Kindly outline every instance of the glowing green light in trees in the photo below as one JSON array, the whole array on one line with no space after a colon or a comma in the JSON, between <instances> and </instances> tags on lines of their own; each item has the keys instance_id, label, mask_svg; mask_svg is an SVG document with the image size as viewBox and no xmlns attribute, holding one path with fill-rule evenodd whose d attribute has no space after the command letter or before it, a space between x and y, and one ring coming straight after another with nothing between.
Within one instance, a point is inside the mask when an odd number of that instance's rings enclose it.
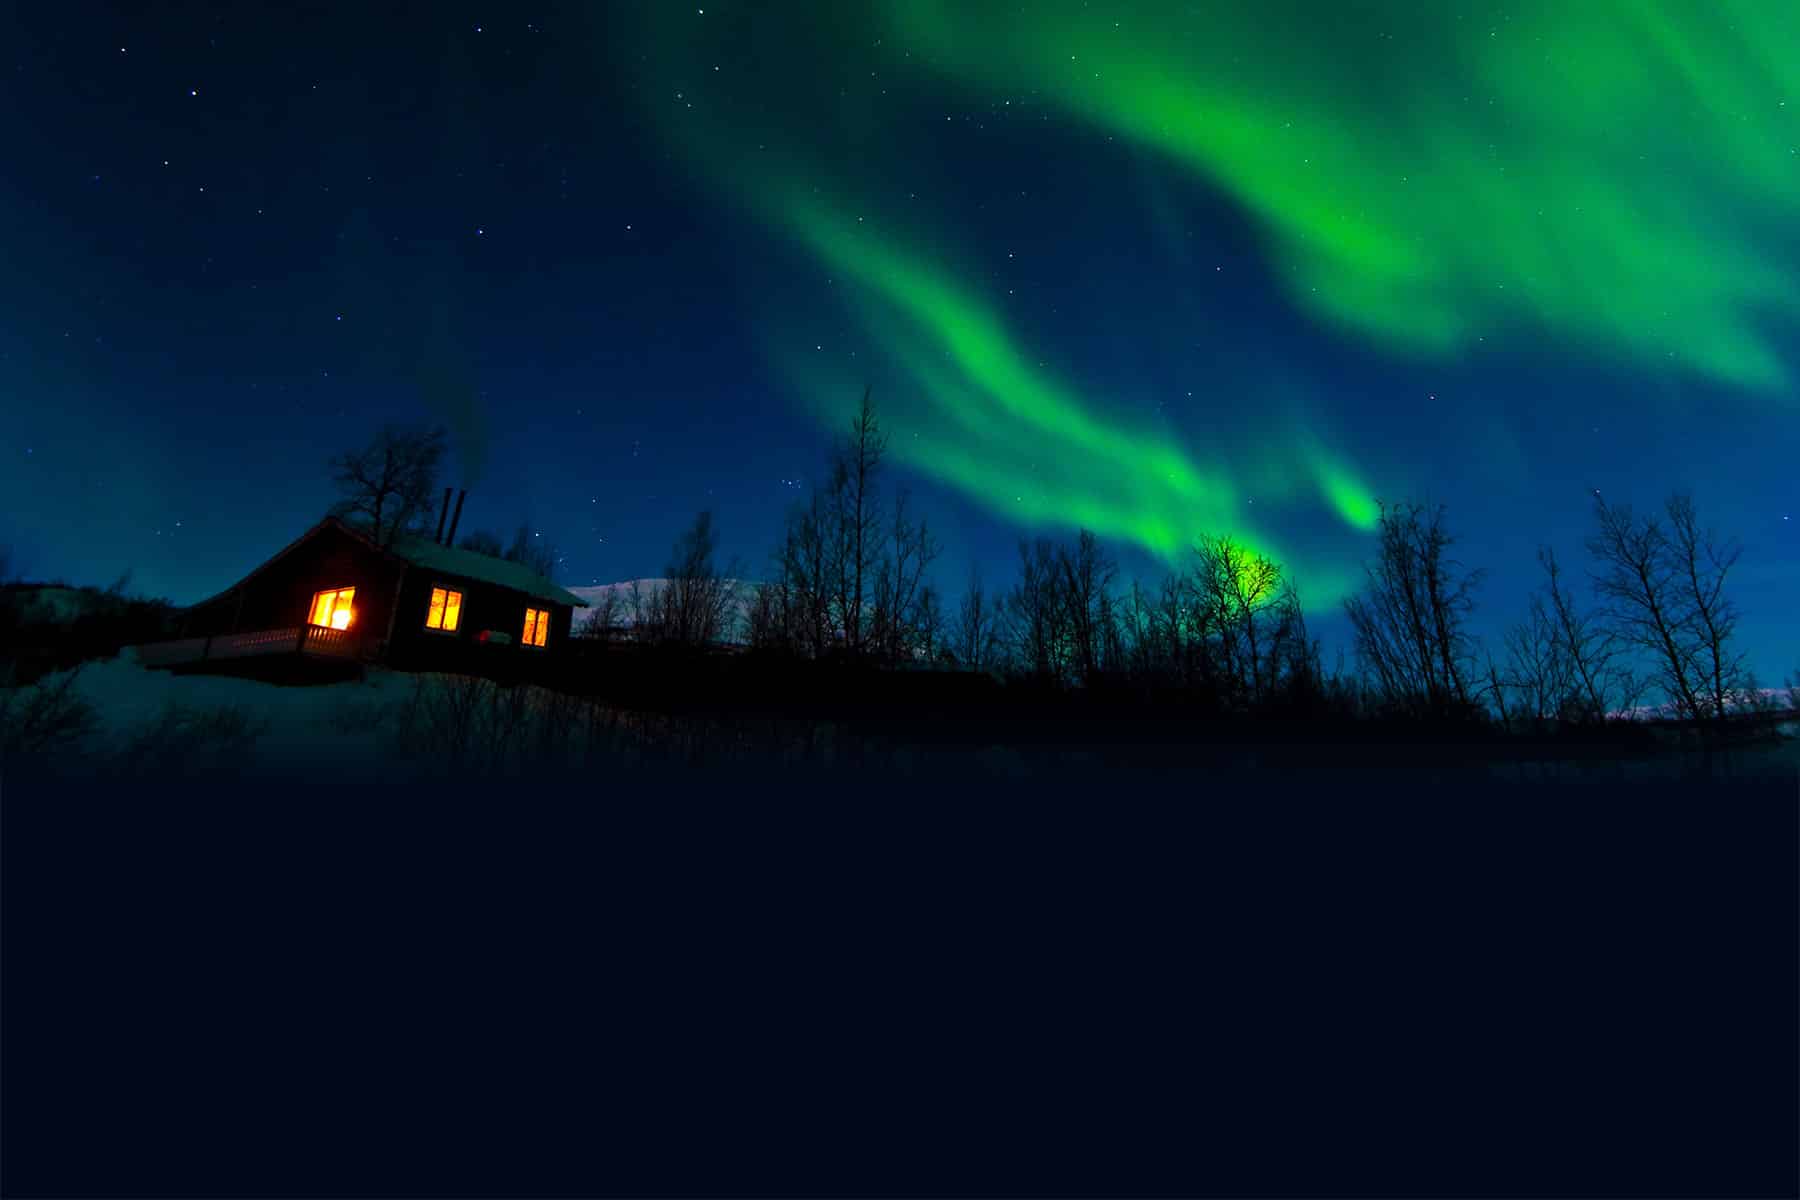
<instances>
[{"instance_id":1,"label":"glowing green light in trees","mask_svg":"<svg viewBox=\"0 0 1800 1200\"><path fill-rule=\"evenodd\" d=\"M1800 6L1756 0L1526 0L1496 6L1385 0L1345 7L1281 0L1089 5L1081 0L999 5L960 0L889 0L886 26L914 59L992 96L1045 97L1068 114L1161 150L1237 200L1261 224L1276 270L1294 301L1322 318L1413 352L1444 354L1535 325L1599 350L1665 365L1673 362L1742 386L1776 388L1788 374L1769 325L1800 316L1793 220L1800 184Z\"/></svg>"}]
</instances>

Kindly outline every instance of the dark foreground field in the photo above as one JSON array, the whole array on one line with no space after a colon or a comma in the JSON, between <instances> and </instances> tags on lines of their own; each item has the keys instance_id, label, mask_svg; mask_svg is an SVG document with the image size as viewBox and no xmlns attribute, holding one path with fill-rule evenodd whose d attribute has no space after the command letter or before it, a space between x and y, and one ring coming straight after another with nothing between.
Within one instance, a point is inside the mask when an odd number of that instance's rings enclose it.
<instances>
[{"instance_id":1,"label":"dark foreground field","mask_svg":"<svg viewBox=\"0 0 1800 1200\"><path fill-rule=\"evenodd\" d=\"M1206 770L1040 750L830 768L649 766L552 778L376 777L345 769L112 779L16 768L3 780L5 1191L17 1195L1711 1195L1795 1194L1800 786L1783 766L1637 778L1592 771L1534 783L1458 766L1342 766L1294 748Z\"/></svg>"}]
</instances>

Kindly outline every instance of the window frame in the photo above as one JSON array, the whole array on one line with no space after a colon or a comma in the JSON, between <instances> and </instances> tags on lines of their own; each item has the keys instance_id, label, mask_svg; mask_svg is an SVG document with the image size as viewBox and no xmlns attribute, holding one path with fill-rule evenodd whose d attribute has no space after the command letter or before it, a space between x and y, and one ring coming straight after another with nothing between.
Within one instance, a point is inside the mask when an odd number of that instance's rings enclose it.
<instances>
[{"instance_id":1,"label":"window frame","mask_svg":"<svg viewBox=\"0 0 1800 1200\"><path fill-rule=\"evenodd\" d=\"M309 627L348 630L354 623L356 613L354 598L357 588L356 584L334 588L316 590L312 595L305 623ZM345 625L337 626L332 619L338 611L338 598L344 597L343 605L348 614ZM332 602L324 621L316 619L321 606L321 599L331 596Z\"/></svg>"},{"instance_id":2,"label":"window frame","mask_svg":"<svg viewBox=\"0 0 1800 1200\"><path fill-rule=\"evenodd\" d=\"M547 633L551 610L535 608L527 605L520 645L535 648L547 648Z\"/></svg>"},{"instance_id":3,"label":"window frame","mask_svg":"<svg viewBox=\"0 0 1800 1200\"><path fill-rule=\"evenodd\" d=\"M435 635L455 637L460 636L461 628L461 615L466 605L467 594L465 590L453 588L446 584L433 584L427 598L427 609L423 631ZM449 598L456 597L455 616L455 624L448 627L442 625L434 626L430 624L433 607L433 602L441 591L445 597L444 613L448 613L450 609Z\"/></svg>"}]
</instances>

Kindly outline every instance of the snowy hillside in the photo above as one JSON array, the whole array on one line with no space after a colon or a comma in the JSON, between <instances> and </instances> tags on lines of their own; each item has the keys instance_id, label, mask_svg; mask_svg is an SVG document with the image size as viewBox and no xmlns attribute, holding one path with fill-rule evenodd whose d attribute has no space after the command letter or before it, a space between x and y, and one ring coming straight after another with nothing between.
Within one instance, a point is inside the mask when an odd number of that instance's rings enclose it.
<instances>
[{"instance_id":1,"label":"snowy hillside","mask_svg":"<svg viewBox=\"0 0 1800 1200\"><path fill-rule=\"evenodd\" d=\"M30 584L17 583L0 586L0 604L7 605L21 625L68 626L85 616L116 614L135 604L140 606L147 603L92 587L75 587L59 584Z\"/></svg>"}]
</instances>

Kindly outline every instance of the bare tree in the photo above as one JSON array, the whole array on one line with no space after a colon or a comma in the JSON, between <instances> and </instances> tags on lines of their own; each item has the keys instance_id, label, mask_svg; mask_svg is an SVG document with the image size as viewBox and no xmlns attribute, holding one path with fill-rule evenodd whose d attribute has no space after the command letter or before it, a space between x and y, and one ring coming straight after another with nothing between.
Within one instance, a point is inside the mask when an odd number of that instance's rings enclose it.
<instances>
[{"instance_id":1,"label":"bare tree","mask_svg":"<svg viewBox=\"0 0 1800 1200\"><path fill-rule=\"evenodd\" d=\"M1174 573L1165 578L1160 589L1153 618L1153 635L1164 672L1172 683L1184 690L1214 692L1216 680L1216 661L1212 651L1211 609L1201 596L1192 576L1186 573Z\"/></svg>"},{"instance_id":2,"label":"bare tree","mask_svg":"<svg viewBox=\"0 0 1800 1200\"><path fill-rule=\"evenodd\" d=\"M624 605L630 616L632 640L639 642L660 642L668 639L668 633L663 622L662 593L660 589L645 586L643 580L632 580Z\"/></svg>"},{"instance_id":3,"label":"bare tree","mask_svg":"<svg viewBox=\"0 0 1800 1200\"><path fill-rule=\"evenodd\" d=\"M495 558L505 558L506 548L497 534L486 530L472 530L461 539L459 548Z\"/></svg>"},{"instance_id":4,"label":"bare tree","mask_svg":"<svg viewBox=\"0 0 1800 1200\"><path fill-rule=\"evenodd\" d=\"M1107 627L1111 617L1110 593L1116 578L1116 564L1090 530L1081 529L1075 548L1059 547L1056 554L1053 584L1061 610L1060 627L1067 632L1069 666L1083 684L1091 685L1099 679L1107 643L1113 639Z\"/></svg>"},{"instance_id":5,"label":"bare tree","mask_svg":"<svg viewBox=\"0 0 1800 1200\"><path fill-rule=\"evenodd\" d=\"M1215 640L1216 653L1226 678L1241 703L1255 704L1263 697L1274 661L1265 661L1267 644L1272 634L1271 620L1279 621L1279 606L1285 593L1280 565L1227 536L1201 538L1196 549L1197 561L1194 578L1195 600L1207 610L1206 626Z\"/></svg>"},{"instance_id":6,"label":"bare tree","mask_svg":"<svg viewBox=\"0 0 1800 1200\"><path fill-rule=\"evenodd\" d=\"M954 638L953 655L963 669L971 671L990 671L998 666L1000 632L998 606L986 593L977 567L971 573L970 583L959 608Z\"/></svg>"},{"instance_id":7,"label":"bare tree","mask_svg":"<svg viewBox=\"0 0 1800 1200\"><path fill-rule=\"evenodd\" d=\"M1484 651L1484 670L1485 693L1492 702L1503 728L1510 728L1513 714L1507 703L1507 694L1510 684L1503 676L1501 669L1493 657L1491 651Z\"/></svg>"},{"instance_id":8,"label":"bare tree","mask_svg":"<svg viewBox=\"0 0 1800 1200\"><path fill-rule=\"evenodd\" d=\"M1100 669L1106 675L1121 680L1125 678L1128 665L1128 656L1126 648L1126 633L1122 620L1123 603L1107 589L1100 591L1097 610Z\"/></svg>"},{"instance_id":9,"label":"bare tree","mask_svg":"<svg viewBox=\"0 0 1800 1200\"><path fill-rule=\"evenodd\" d=\"M1512 692L1519 713L1541 723L1562 715L1577 686L1576 674L1555 618L1540 595L1532 595L1526 621L1508 631L1505 637L1508 659L1504 675L1490 666L1490 675L1498 703L1505 704L1501 685Z\"/></svg>"},{"instance_id":10,"label":"bare tree","mask_svg":"<svg viewBox=\"0 0 1800 1200\"><path fill-rule=\"evenodd\" d=\"M747 643L754 649L791 652L795 647L788 619L790 608L786 581L778 577L757 589L750 599L745 616L745 634Z\"/></svg>"},{"instance_id":11,"label":"bare tree","mask_svg":"<svg viewBox=\"0 0 1800 1200\"><path fill-rule=\"evenodd\" d=\"M1020 578L1005 599L1006 632L1014 662L1021 671L1041 683L1062 683L1065 678L1067 648L1064 625L1064 608L1060 595L1057 550L1047 538L1040 538L1031 543L1020 542Z\"/></svg>"},{"instance_id":12,"label":"bare tree","mask_svg":"<svg viewBox=\"0 0 1800 1200\"><path fill-rule=\"evenodd\" d=\"M830 492L831 540L835 610L848 652L862 654L868 634L869 589L876 575L882 519L881 505L877 489L878 474L886 453L887 439L872 402L867 388L846 440L840 448L832 469Z\"/></svg>"},{"instance_id":13,"label":"bare tree","mask_svg":"<svg viewBox=\"0 0 1800 1200\"><path fill-rule=\"evenodd\" d=\"M1561 719L1577 721L1605 721L1608 714L1633 705L1640 688L1618 654L1618 643L1610 630L1591 613L1583 613L1562 582L1562 570L1551 547L1538 547L1537 560L1544 568L1544 610L1561 664L1570 676L1568 694L1562 698Z\"/></svg>"},{"instance_id":14,"label":"bare tree","mask_svg":"<svg viewBox=\"0 0 1800 1200\"><path fill-rule=\"evenodd\" d=\"M522 522L517 526L510 542L503 543L499 535L487 530L474 530L465 535L459 543L459 548L524 566L548 579L554 579L561 558L553 544L544 540L541 531L532 531L527 522Z\"/></svg>"},{"instance_id":15,"label":"bare tree","mask_svg":"<svg viewBox=\"0 0 1800 1200\"><path fill-rule=\"evenodd\" d=\"M1292 580L1283 578L1278 598L1265 614L1266 640L1264 683L1261 699L1265 703L1277 700L1290 704L1317 704L1323 699L1327 682L1322 666L1319 643L1310 637L1298 591Z\"/></svg>"},{"instance_id":16,"label":"bare tree","mask_svg":"<svg viewBox=\"0 0 1800 1200\"><path fill-rule=\"evenodd\" d=\"M1482 572L1467 569L1448 555L1454 540L1444 526L1443 509L1413 504L1383 504L1379 524L1379 547L1377 561L1366 566L1367 587L1344 606L1353 630L1356 650L1375 695L1386 705L1419 716L1442 716L1470 711L1469 681L1474 672L1475 643L1466 626Z\"/></svg>"},{"instance_id":17,"label":"bare tree","mask_svg":"<svg viewBox=\"0 0 1800 1200\"><path fill-rule=\"evenodd\" d=\"M0 761L10 755L76 748L99 728L99 714L76 685L84 667L85 663L61 674L49 676L28 687L13 687L10 670L0 680L0 733Z\"/></svg>"},{"instance_id":18,"label":"bare tree","mask_svg":"<svg viewBox=\"0 0 1800 1200\"><path fill-rule=\"evenodd\" d=\"M1127 596L1120 605L1117 623L1122 649L1122 657L1128 676L1141 685L1151 682L1157 647L1155 636L1155 611L1150 597L1139 580L1134 578Z\"/></svg>"},{"instance_id":19,"label":"bare tree","mask_svg":"<svg viewBox=\"0 0 1800 1200\"><path fill-rule=\"evenodd\" d=\"M912 648L918 658L929 664L938 665L944 653L945 617L938 591L934 586L926 585L920 589L910 623Z\"/></svg>"},{"instance_id":20,"label":"bare tree","mask_svg":"<svg viewBox=\"0 0 1800 1200\"><path fill-rule=\"evenodd\" d=\"M438 470L446 448L446 432L440 428L404 428L390 425L383 427L363 450L343 453L331 460L332 481L341 496L332 509L333 514L365 527L379 544L386 546L402 533L422 532L429 515L432 495L437 489Z\"/></svg>"},{"instance_id":21,"label":"bare tree","mask_svg":"<svg viewBox=\"0 0 1800 1200\"><path fill-rule=\"evenodd\" d=\"M1675 559L1677 583L1689 636L1693 646L1693 673L1699 690L1703 691L1715 717L1724 718L1733 697L1745 691L1749 684L1744 654L1735 651L1732 642L1740 615L1736 605L1724 592L1726 580L1741 554L1740 545L1722 542L1713 530L1701 530L1692 496L1676 493L1666 503L1670 531L1669 548Z\"/></svg>"},{"instance_id":22,"label":"bare tree","mask_svg":"<svg viewBox=\"0 0 1800 1200\"><path fill-rule=\"evenodd\" d=\"M902 491L895 499L888 543L876 568L868 643L880 656L890 662L907 660L917 648L920 638L920 602L928 590L923 583L923 577L940 550L925 521L911 518L908 495Z\"/></svg>"},{"instance_id":23,"label":"bare tree","mask_svg":"<svg viewBox=\"0 0 1800 1200\"><path fill-rule=\"evenodd\" d=\"M1700 646L1682 588L1682 556L1661 522L1652 516L1637 519L1628 505L1609 504L1596 493L1597 532L1588 540L1588 547L1599 569L1593 584L1604 605L1604 619L1614 638L1641 651L1654 665L1654 674L1679 715L1690 720L1706 716L1697 669Z\"/></svg>"},{"instance_id":24,"label":"bare tree","mask_svg":"<svg viewBox=\"0 0 1800 1200\"><path fill-rule=\"evenodd\" d=\"M720 573L715 561L717 535L710 512L702 512L677 541L666 572L667 580L654 605L662 638L684 645L696 647L718 643L736 632L731 628L737 599L733 579Z\"/></svg>"},{"instance_id":25,"label":"bare tree","mask_svg":"<svg viewBox=\"0 0 1800 1200\"><path fill-rule=\"evenodd\" d=\"M599 591L594 597L586 614L579 627L581 636L602 640L612 640L618 637L626 626L627 607L625 599L617 587L609 587Z\"/></svg>"},{"instance_id":26,"label":"bare tree","mask_svg":"<svg viewBox=\"0 0 1800 1200\"><path fill-rule=\"evenodd\" d=\"M543 539L541 531L533 532L526 523L521 522L516 530L512 541L502 557L507 561L523 565L547 579L554 579L559 555L554 546Z\"/></svg>"},{"instance_id":27,"label":"bare tree","mask_svg":"<svg viewBox=\"0 0 1800 1200\"><path fill-rule=\"evenodd\" d=\"M780 647L807 657L821 657L837 644L834 614L833 556L836 539L831 532L833 511L824 492L815 491L806 505L790 510L782 541L775 554L773 588L764 590L771 597L760 625L765 647Z\"/></svg>"}]
</instances>

